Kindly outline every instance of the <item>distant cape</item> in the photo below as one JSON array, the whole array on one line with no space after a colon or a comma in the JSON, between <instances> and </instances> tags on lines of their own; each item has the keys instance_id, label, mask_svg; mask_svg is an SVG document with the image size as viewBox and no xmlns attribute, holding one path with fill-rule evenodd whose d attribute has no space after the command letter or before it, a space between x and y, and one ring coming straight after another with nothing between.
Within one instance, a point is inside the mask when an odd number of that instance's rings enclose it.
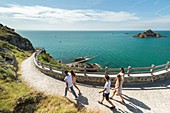
<instances>
[{"instance_id":1,"label":"distant cape","mask_svg":"<svg viewBox=\"0 0 170 113\"><path fill-rule=\"evenodd\" d=\"M153 32L150 28L149 30L144 31L146 32L139 33L133 36L133 37L138 38L156 38L167 37L165 36L164 36L158 33Z\"/></svg>"}]
</instances>

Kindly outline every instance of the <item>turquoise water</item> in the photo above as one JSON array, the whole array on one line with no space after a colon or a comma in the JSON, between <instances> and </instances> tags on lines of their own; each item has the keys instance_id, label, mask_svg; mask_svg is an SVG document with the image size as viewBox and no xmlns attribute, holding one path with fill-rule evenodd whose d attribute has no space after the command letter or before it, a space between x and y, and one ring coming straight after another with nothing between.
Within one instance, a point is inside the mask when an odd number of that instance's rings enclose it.
<instances>
[{"instance_id":1,"label":"turquoise water","mask_svg":"<svg viewBox=\"0 0 170 113\"><path fill-rule=\"evenodd\" d=\"M96 57L92 60L88 62L93 63L97 63L104 67L106 66L111 68L114 67L128 67L129 65L133 67L142 67L151 66L151 64L159 65L162 64L166 63L170 58L170 31L156 31L163 35L168 36L165 38L155 38L143 39L133 38L132 36L142 31L18 31L21 35L27 38L32 42L34 47L44 47L54 58L58 60L62 60L64 63L68 63L72 61L76 58L79 57L87 56Z\"/></svg>"}]
</instances>

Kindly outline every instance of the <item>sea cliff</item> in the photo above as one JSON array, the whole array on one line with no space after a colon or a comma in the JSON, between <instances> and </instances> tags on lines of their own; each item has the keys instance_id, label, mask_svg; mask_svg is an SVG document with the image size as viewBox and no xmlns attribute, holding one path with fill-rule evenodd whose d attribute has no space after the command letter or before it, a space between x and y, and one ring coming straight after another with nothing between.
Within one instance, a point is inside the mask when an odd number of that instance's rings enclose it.
<instances>
[{"instance_id":1,"label":"sea cliff","mask_svg":"<svg viewBox=\"0 0 170 113\"><path fill-rule=\"evenodd\" d=\"M28 39L24 38L17 33L16 34L15 30L10 28L6 26L3 26L1 23L0 26L0 40L5 41L23 50L28 51L33 51L35 50L31 43Z\"/></svg>"}]
</instances>

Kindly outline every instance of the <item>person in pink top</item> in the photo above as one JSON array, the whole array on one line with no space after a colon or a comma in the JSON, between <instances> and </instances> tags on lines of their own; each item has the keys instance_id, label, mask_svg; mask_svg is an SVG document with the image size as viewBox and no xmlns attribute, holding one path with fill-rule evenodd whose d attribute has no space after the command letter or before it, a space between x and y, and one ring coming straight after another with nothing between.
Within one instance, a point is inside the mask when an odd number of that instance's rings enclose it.
<instances>
[{"instance_id":1,"label":"person in pink top","mask_svg":"<svg viewBox=\"0 0 170 113\"><path fill-rule=\"evenodd\" d=\"M73 70L71 70L72 80L73 84L77 89L79 92L80 95L81 93L81 92L77 85L76 84L76 75Z\"/></svg>"},{"instance_id":2,"label":"person in pink top","mask_svg":"<svg viewBox=\"0 0 170 113\"><path fill-rule=\"evenodd\" d=\"M117 92L121 99L121 102L124 104L125 103L122 95L122 88L123 82L122 77L119 73L116 78L115 88L113 88L114 92L113 90L113 95L109 98L112 99L116 92Z\"/></svg>"}]
</instances>

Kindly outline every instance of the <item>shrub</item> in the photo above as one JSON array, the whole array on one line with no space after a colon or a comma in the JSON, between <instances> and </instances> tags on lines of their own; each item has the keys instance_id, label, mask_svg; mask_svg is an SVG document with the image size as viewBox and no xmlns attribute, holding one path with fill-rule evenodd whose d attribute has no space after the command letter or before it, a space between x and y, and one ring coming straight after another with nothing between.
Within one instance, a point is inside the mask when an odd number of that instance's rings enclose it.
<instances>
[{"instance_id":1,"label":"shrub","mask_svg":"<svg viewBox=\"0 0 170 113\"><path fill-rule=\"evenodd\" d=\"M14 113L23 112L23 113L30 112L31 113L37 110L37 106L40 101L46 98L46 96L45 96L41 93L33 92L35 93L30 93L26 95L19 98L16 103L14 109Z\"/></svg>"}]
</instances>

